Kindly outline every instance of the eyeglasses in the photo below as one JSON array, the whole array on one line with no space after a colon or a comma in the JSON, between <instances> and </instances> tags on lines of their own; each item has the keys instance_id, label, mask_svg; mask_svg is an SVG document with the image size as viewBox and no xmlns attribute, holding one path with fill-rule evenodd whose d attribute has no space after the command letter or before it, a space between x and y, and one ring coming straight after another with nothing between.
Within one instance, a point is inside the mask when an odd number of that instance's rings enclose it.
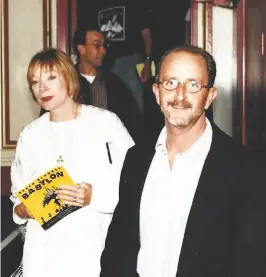
<instances>
[{"instance_id":1,"label":"eyeglasses","mask_svg":"<svg viewBox=\"0 0 266 277\"><path fill-rule=\"evenodd\" d=\"M203 88L211 88L207 85L203 85L194 80L189 80L185 82L180 82L175 79L169 79L161 82L158 82L158 84L162 84L162 85L165 90L172 91L177 89L181 84L184 85L185 85L186 91L192 93L196 93L200 91L202 87Z\"/></svg>"},{"instance_id":2,"label":"eyeglasses","mask_svg":"<svg viewBox=\"0 0 266 277\"><path fill-rule=\"evenodd\" d=\"M90 44L86 44L85 46L89 45L93 46L98 50L102 47L106 49L110 47L110 44L105 44L97 43L94 43Z\"/></svg>"}]
</instances>

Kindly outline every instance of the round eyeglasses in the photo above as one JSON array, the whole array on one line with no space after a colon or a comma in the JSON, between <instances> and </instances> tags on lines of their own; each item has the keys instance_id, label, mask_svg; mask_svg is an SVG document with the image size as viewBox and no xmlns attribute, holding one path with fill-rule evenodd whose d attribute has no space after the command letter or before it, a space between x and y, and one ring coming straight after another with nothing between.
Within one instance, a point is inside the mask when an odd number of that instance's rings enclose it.
<instances>
[{"instance_id":1,"label":"round eyeglasses","mask_svg":"<svg viewBox=\"0 0 266 277\"><path fill-rule=\"evenodd\" d=\"M194 80L189 80L185 82L180 82L175 79L170 79L159 82L157 83L160 84L161 84L165 90L172 91L177 89L181 84L184 85L185 85L186 91L192 93L196 93L200 91L202 87L203 88L211 88L207 85L203 85Z\"/></svg>"},{"instance_id":2,"label":"round eyeglasses","mask_svg":"<svg viewBox=\"0 0 266 277\"><path fill-rule=\"evenodd\" d=\"M98 50L102 47L106 49L108 49L110 46L110 44L106 43L108 44L94 43L88 44L90 43L86 44L87 45L85 46L90 45L94 47Z\"/></svg>"}]
</instances>

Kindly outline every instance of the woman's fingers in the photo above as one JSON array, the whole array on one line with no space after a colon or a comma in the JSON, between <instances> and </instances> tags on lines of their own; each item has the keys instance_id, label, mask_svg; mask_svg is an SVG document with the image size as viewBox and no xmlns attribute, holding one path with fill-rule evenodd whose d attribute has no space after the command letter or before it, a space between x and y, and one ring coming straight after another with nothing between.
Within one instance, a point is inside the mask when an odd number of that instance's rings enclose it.
<instances>
[{"instance_id":1,"label":"woman's fingers","mask_svg":"<svg viewBox=\"0 0 266 277\"><path fill-rule=\"evenodd\" d=\"M64 204L73 206L77 206L81 207L85 206L83 204L83 200L79 200L72 198L74 199L68 200L64 200Z\"/></svg>"},{"instance_id":2,"label":"woman's fingers","mask_svg":"<svg viewBox=\"0 0 266 277\"><path fill-rule=\"evenodd\" d=\"M60 188L56 191L57 195L57 198L62 200L64 203L65 204L78 206L82 206L80 207L87 205L85 199L87 198L86 195L86 187L85 189L84 185L75 187L67 186L63 185L59 187Z\"/></svg>"},{"instance_id":3,"label":"woman's fingers","mask_svg":"<svg viewBox=\"0 0 266 277\"><path fill-rule=\"evenodd\" d=\"M70 205L83 206L84 202L83 198L77 195L58 194L57 197L57 198L62 200L66 204Z\"/></svg>"},{"instance_id":4,"label":"woman's fingers","mask_svg":"<svg viewBox=\"0 0 266 277\"><path fill-rule=\"evenodd\" d=\"M84 206L89 205L91 201L92 193L92 185L87 183L80 183L80 188L79 190L83 192Z\"/></svg>"},{"instance_id":5,"label":"woman's fingers","mask_svg":"<svg viewBox=\"0 0 266 277\"><path fill-rule=\"evenodd\" d=\"M25 207L26 210L30 218L34 218L32 214L28 209L28 208Z\"/></svg>"},{"instance_id":6,"label":"woman's fingers","mask_svg":"<svg viewBox=\"0 0 266 277\"><path fill-rule=\"evenodd\" d=\"M60 191L65 190L63 191L77 192L79 188L79 185L74 187L72 186L64 185L62 185L58 187L58 191Z\"/></svg>"}]
</instances>

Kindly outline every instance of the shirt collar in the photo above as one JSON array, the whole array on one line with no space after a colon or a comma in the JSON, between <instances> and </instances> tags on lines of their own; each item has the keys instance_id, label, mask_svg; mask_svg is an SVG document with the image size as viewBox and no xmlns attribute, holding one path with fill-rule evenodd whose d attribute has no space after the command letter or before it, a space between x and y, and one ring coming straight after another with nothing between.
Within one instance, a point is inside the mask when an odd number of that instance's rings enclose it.
<instances>
[{"instance_id":1,"label":"shirt collar","mask_svg":"<svg viewBox=\"0 0 266 277\"><path fill-rule=\"evenodd\" d=\"M207 146L209 151L209 149L212 141L212 133L213 135L212 127L208 119L206 117L206 127L203 133L193 145L185 152L179 154L185 155L196 154L200 152L204 147L205 150ZM164 126L160 134L156 144L155 146L155 150L161 149L163 152L167 153L166 142L167 135L166 128L165 126Z\"/></svg>"}]
</instances>

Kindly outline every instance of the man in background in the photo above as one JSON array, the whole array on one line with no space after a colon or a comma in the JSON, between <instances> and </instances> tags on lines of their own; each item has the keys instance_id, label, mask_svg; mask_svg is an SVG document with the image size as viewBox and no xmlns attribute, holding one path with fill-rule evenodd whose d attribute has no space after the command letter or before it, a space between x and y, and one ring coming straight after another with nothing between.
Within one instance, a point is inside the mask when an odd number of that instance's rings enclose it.
<instances>
[{"instance_id":1,"label":"man in background","mask_svg":"<svg viewBox=\"0 0 266 277\"><path fill-rule=\"evenodd\" d=\"M111 45L108 54L107 60L111 67L112 72L118 75L126 85L132 93L134 99L135 99L142 114L144 114L144 89L142 84L146 82L151 76L151 58L152 42L150 30L150 25L148 8L145 0L141 4L135 1L124 1L122 0L114 2L110 0L106 1L92 0L93 1L81 0L78 3L78 28L85 28L92 26L100 29L109 41ZM144 65L140 78L137 72L135 65L144 61Z\"/></svg>"},{"instance_id":2,"label":"man in background","mask_svg":"<svg viewBox=\"0 0 266 277\"><path fill-rule=\"evenodd\" d=\"M144 126L143 118L135 100L132 96L129 90L117 75L102 67L108 45L106 44L105 37L101 31L94 29L79 29L74 33L73 44L74 50L77 56L77 61L76 68L80 75L81 91L78 101L85 104L88 104L107 109L117 114L128 130L135 142L141 140L143 134Z\"/></svg>"}]
</instances>

